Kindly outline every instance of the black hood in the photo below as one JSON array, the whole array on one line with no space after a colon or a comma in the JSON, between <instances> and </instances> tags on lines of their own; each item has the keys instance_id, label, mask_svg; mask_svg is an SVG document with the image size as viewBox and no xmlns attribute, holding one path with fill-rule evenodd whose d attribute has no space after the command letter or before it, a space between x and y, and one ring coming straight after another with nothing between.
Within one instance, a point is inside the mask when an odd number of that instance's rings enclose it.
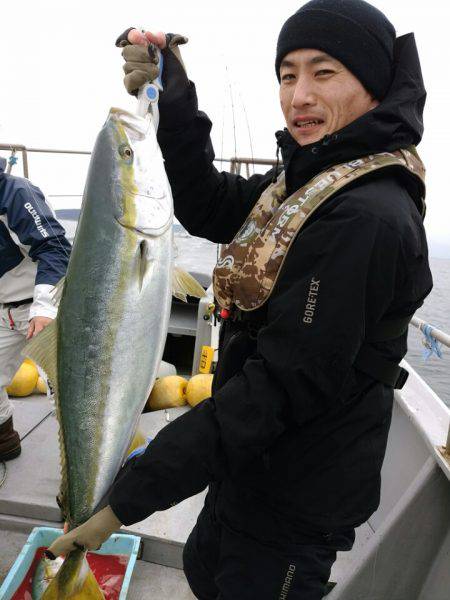
<instances>
[{"instance_id":1,"label":"black hood","mask_svg":"<svg viewBox=\"0 0 450 600\"><path fill-rule=\"evenodd\" d=\"M340 130L313 144L301 146L292 138L287 129L276 133L277 141L281 149L286 175L287 192L292 193L312 177L329 166L377 152L393 151L420 143L423 131L423 110L426 96L414 34L410 33L396 39L394 50L395 69L392 83L383 101L376 107Z\"/></svg>"}]
</instances>

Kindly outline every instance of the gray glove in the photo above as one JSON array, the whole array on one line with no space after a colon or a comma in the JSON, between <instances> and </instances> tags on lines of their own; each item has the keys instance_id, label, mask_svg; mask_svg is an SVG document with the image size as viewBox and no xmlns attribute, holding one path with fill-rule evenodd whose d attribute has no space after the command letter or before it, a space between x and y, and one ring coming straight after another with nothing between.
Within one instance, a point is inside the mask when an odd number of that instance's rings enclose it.
<instances>
[{"instance_id":1,"label":"gray glove","mask_svg":"<svg viewBox=\"0 0 450 600\"><path fill-rule=\"evenodd\" d=\"M56 539L50 546L46 552L47 557L53 560L58 556L62 554L66 555L77 548L81 550L97 550L115 531L119 530L122 524L108 505L81 525Z\"/></svg>"},{"instance_id":2,"label":"gray glove","mask_svg":"<svg viewBox=\"0 0 450 600\"><path fill-rule=\"evenodd\" d=\"M129 28L119 36L115 46L123 48L122 55L125 61L123 68L125 73L124 84L127 92L133 95L137 95L138 89L147 82L155 80L159 74L158 60L154 45L150 44L146 47L142 45L133 45L128 42L128 33L134 28ZM177 96L187 88L189 84L184 64L178 46L187 43L188 39L182 35L169 33L166 36L166 47L161 51L164 61L162 78L163 90L161 98Z\"/></svg>"}]
</instances>

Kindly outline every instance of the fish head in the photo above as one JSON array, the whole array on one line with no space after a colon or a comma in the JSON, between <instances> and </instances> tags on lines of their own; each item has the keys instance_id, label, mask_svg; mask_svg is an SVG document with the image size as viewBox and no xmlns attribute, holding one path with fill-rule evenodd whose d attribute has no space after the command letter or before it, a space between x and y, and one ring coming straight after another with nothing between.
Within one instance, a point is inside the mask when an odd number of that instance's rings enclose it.
<instances>
[{"instance_id":1,"label":"fish head","mask_svg":"<svg viewBox=\"0 0 450 600\"><path fill-rule=\"evenodd\" d=\"M151 118L143 118L121 109L112 108L105 126L110 140L115 166L113 170L114 208L116 219L121 225L137 232L153 236L161 235L171 226L173 218L173 202L170 188L165 171L163 158L157 142L155 130Z\"/></svg>"}]
</instances>

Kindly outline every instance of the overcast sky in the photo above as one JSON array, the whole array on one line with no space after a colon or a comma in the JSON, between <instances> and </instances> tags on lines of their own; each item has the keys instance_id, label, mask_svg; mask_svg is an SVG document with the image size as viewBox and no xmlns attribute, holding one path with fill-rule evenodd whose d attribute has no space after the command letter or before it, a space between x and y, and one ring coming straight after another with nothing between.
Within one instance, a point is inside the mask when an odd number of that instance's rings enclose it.
<instances>
[{"instance_id":1,"label":"overcast sky","mask_svg":"<svg viewBox=\"0 0 450 600\"><path fill-rule=\"evenodd\" d=\"M235 154L233 130L233 111L236 124L236 151L239 156L250 155L252 145L254 156L272 158L275 152L274 131L284 126L278 99L278 84L273 70L276 39L282 23L304 3L297 0L265 1L209 0L153 2L138 0L128 3L111 0L79 1L24 0L3 3L0 27L0 44L2 60L2 79L0 87L0 143L21 143L31 147L65 148L90 150L111 105L135 110L135 102L123 89L120 51L113 46L117 35L131 25L186 34L190 40L183 52L190 78L196 82L200 107L207 112L214 124L212 135L217 156L229 157ZM449 186L447 182L450 129L449 35L450 7L448 0L373 0L372 4L383 10L395 26L398 35L415 31L428 97L425 112L425 135L418 149L426 165L428 186L426 227L434 255L442 254L444 245L450 257L450 209ZM30 158L30 178L48 194L80 194L84 184L87 160L70 157L53 158L45 156Z\"/></svg>"}]
</instances>

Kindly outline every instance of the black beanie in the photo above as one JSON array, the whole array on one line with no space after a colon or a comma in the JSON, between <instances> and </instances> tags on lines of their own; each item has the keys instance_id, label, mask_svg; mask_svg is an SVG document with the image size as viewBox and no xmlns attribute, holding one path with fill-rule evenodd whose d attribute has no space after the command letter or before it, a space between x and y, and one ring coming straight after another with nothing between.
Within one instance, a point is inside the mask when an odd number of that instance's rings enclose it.
<instances>
[{"instance_id":1,"label":"black beanie","mask_svg":"<svg viewBox=\"0 0 450 600\"><path fill-rule=\"evenodd\" d=\"M363 0L312 0L303 6L284 23L278 38L275 67L278 80L280 80L280 63L289 52L299 49L308 48L320 50L338 60L353 73L367 90L378 100L382 100L390 85L393 73L393 52L396 35L394 27L382 12Z\"/></svg>"}]
</instances>

